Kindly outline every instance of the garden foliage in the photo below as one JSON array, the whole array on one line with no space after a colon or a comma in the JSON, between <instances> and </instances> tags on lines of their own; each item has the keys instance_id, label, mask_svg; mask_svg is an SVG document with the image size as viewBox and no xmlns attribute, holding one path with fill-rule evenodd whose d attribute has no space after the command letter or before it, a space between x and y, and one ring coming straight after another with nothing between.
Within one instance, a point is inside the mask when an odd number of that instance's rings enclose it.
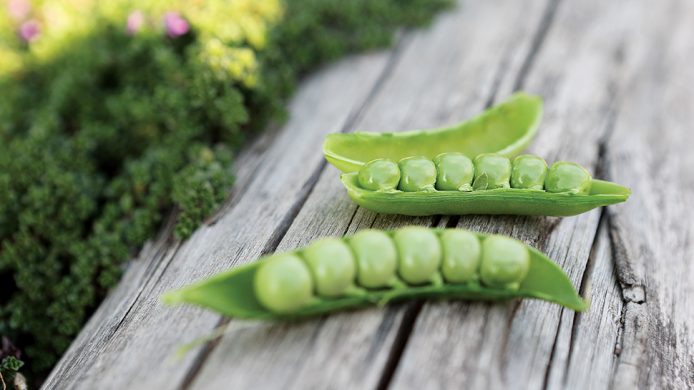
<instances>
[{"instance_id":1,"label":"garden foliage","mask_svg":"<svg viewBox=\"0 0 694 390\"><path fill-rule=\"evenodd\" d=\"M315 66L353 51L377 47L389 43L396 26L423 24L448 0L216 0L204 2L47 0L37 1L8 0L7 10L0 10L0 333L22 350L29 372L39 376L52 366L110 287L116 283L126 263L170 214L176 218L175 235L184 240L224 199L234 180L230 170L233 154L248 136L282 113L282 108L299 77Z\"/></svg>"}]
</instances>

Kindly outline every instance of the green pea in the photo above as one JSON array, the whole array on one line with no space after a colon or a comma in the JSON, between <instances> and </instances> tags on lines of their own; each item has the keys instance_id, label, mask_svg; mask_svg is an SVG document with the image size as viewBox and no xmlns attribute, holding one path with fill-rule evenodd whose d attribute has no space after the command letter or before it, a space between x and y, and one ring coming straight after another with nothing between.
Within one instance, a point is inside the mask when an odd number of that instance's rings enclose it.
<instances>
[{"instance_id":1,"label":"green pea","mask_svg":"<svg viewBox=\"0 0 694 390\"><path fill-rule=\"evenodd\" d=\"M358 179L360 186L365 189L375 191L382 191L395 190L397 187L401 176L398 164L388 159L376 159L367 163L359 170Z\"/></svg>"},{"instance_id":2,"label":"green pea","mask_svg":"<svg viewBox=\"0 0 694 390\"><path fill-rule=\"evenodd\" d=\"M575 163L559 161L553 164L548 172L545 184L546 191L556 193L565 192L584 195L589 194L592 182L591 176L587 170L581 166Z\"/></svg>"},{"instance_id":3,"label":"green pea","mask_svg":"<svg viewBox=\"0 0 694 390\"><path fill-rule=\"evenodd\" d=\"M295 311L309 303L313 297L313 282L308 268L304 262L296 255L290 253L273 256L262 263L254 277L254 288L256 296L262 305L274 312L281 313L287 313Z\"/></svg>"},{"instance_id":4,"label":"green pea","mask_svg":"<svg viewBox=\"0 0 694 390\"><path fill-rule=\"evenodd\" d=\"M349 243L354 253L357 263L357 280L359 285L368 288L378 288L391 286L396 281L397 261L397 252L394 244L389 235L382 231L374 230L362 230L349 239Z\"/></svg>"},{"instance_id":5,"label":"green pea","mask_svg":"<svg viewBox=\"0 0 694 390\"><path fill-rule=\"evenodd\" d=\"M473 184L473 190L484 190L500 188L511 188L509 183L512 169L510 160L503 156L496 154L481 154L476 157L474 161L475 169L475 176Z\"/></svg>"},{"instance_id":6,"label":"green pea","mask_svg":"<svg viewBox=\"0 0 694 390\"><path fill-rule=\"evenodd\" d=\"M443 231L440 236L443 253L442 273L445 280L452 283L464 283L476 279L481 257L481 245L479 240L476 235L468 231L448 229Z\"/></svg>"},{"instance_id":7,"label":"green pea","mask_svg":"<svg viewBox=\"0 0 694 390\"><path fill-rule=\"evenodd\" d=\"M441 262L441 246L438 237L432 230L422 227L406 227L396 231L393 238L399 255L399 274L402 279L408 283L413 284L420 284L428 282L434 282L438 276L438 272Z\"/></svg>"},{"instance_id":8,"label":"green pea","mask_svg":"<svg viewBox=\"0 0 694 390\"><path fill-rule=\"evenodd\" d=\"M530 155L523 155L516 157L513 161L513 165L511 179L511 187L516 188L540 190L543 190L548 168L544 159L538 156Z\"/></svg>"},{"instance_id":9,"label":"green pea","mask_svg":"<svg viewBox=\"0 0 694 390\"><path fill-rule=\"evenodd\" d=\"M418 156L401 159L398 164L401 172L401 177L399 189L406 192L429 191L433 191L437 176L436 167L433 162L425 157Z\"/></svg>"},{"instance_id":10,"label":"green pea","mask_svg":"<svg viewBox=\"0 0 694 390\"><path fill-rule=\"evenodd\" d=\"M482 259L480 269L480 277L483 283L490 287L518 289L521 283L529 271L530 261L530 257L527 248L520 241L507 237L491 235L484 239L482 243Z\"/></svg>"},{"instance_id":11,"label":"green pea","mask_svg":"<svg viewBox=\"0 0 694 390\"><path fill-rule=\"evenodd\" d=\"M313 275L317 294L321 296L332 297L344 295L349 288L353 287L356 274L356 266L353 254L349 246L340 239L336 238L326 238L316 241L302 251L303 256Z\"/></svg>"},{"instance_id":12,"label":"green pea","mask_svg":"<svg viewBox=\"0 0 694 390\"><path fill-rule=\"evenodd\" d=\"M434 160L437 172L436 189L443 191L472 191L472 181L474 177L474 166L471 159L461 153L444 153L438 155Z\"/></svg>"}]
</instances>

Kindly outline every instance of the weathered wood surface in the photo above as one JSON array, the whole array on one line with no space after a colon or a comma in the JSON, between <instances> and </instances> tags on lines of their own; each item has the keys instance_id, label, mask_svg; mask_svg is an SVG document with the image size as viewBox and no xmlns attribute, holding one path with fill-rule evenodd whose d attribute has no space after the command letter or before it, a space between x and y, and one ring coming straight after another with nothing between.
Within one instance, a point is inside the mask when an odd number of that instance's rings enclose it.
<instances>
[{"instance_id":1,"label":"weathered wood surface","mask_svg":"<svg viewBox=\"0 0 694 390\"><path fill-rule=\"evenodd\" d=\"M689 127L694 120L694 3L685 0L557 1L462 1L458 8L442 15L430 29L404 33L394 49L345 60L307 79L293 100L289 123L269 131L238 158L238 182L225 207L187 242L172 242L167 229L132 262L122 281L100 307L47 380L45 388L191 388L198 389L239 388L694 388L694 325L694 271L693 260L694 134ZM579 314L548 303L528 300L498 304L434 301L404 303L331 315L298 323L274 324L225 319L192 306L164 307L158 303L159 294L274 250L290 249L325 235L341 235L369 227L394 227L406 224L453 226L510 234L546 252L566 270L576 287L593 302L589 311ZM601 176L630 186L635 195L625 204L569 218L487 217L483 216L418 218L380 216L352 205L339 183L337 171L323 162L320 146L325 133L358 129L401 130L442 125L468 117L520 88L545 97L545 120L530 150L551 160L564 159L582 163ZM180 361L171 359L176 346L211 332L222 325L225 335L193 350Z\"/></svg>"}]
</instances>

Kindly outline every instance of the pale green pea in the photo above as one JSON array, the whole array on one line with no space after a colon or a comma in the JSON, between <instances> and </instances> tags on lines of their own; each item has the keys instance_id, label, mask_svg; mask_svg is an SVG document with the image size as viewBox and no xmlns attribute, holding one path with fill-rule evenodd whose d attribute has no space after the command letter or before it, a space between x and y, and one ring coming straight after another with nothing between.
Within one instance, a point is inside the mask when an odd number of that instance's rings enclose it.
<instances>
[{"instance_id":1,"label":"pale green pea","mask_svg":"<svg viewBox=\"0 0 694 390\"><path fill-rule=\"evenodd\" d=\"M399 259L399 275L406 282L412 284L419 284L436 281L437 277L440 279L438 272L441 262L441 246L438 237L432 230L422 227L407 227L395 231L393 239L397 248Z\"/></svg>"},{"instance_id":2,"label":"pale green pea","mask_svg":"<svg viewBox=\"0 0 694 390\"><path fill-rule=\"evenodd\" d=\"M331 297L342 296L351 287L353 287L356 275L356 264L351 250L348 245L340 239L331 237L315 241L309 246L303 250L302 254L314 278L317 295Z\"/></svg>"},{"instance_id":3,"label":"pale green pea","mask_svg":"<svg viewBox=\"0 0 694 390\"><path fill-rule=\"evenodd\" d=\"M445 280L452 283L464 283L476 279L481 257L481 245L477 236L470 232L462 230L447 229L441 233L440 237L443 255L442 273Z\"/></svg>"},{"instance_id":4,"label":"pale green pea","mask_svg":"<svg viewBox=\"0 0 694 390\"><path fill-rule=\"evenodd\" d=\"M476 157L474 161L475 169L475 178L473 184L473 190L484 190L500 188L510 188L510 180L512 168L510 160L503 156L496 154L481 154Z\"/></svg>"},{"instance_id":5,"label":"pale green pea","mask_svg":"<svg viewBox=\"0 0 694 390\"><path fill-rule=\"evenodd\" d=\"M560 161L553 164L548 172L545 184L545 189L549 192L557 193L566 192L574 194L587 195L590 191L592 180L591 176L587 170L578 164L570 162L566 162Z\"/></svg>"},{"instance_id":6,"label":"pale green pea","mask_svg":"<svg viewBox=\"0 0 694 390\"><path fill-rule=\"evenodd\" d=\"M522 155L516 157L513 161L513 165L511 179L511 187L514 188L526 189L543 190L548 169L547 164L544 159L538 156L530 155Z\"/></svg>"},{"instance_id":7,"label":"pale green pea","mask_svg":"<svg viewBox=\"0 0 694 390\"><path fill-rule=\"evenodd\" d=\"M474 166L472 160L461 153L441 153L434 160L437 172L437 177L435 186L437 190L446 191L472 191L472 181L474 177Z\"/></svg>"},{"instance_id":8,"label":"pale green pea","mask_svg":"<svg viewBox=\"0 0 694 390\"><path fill-rule=\"evenodd\" d=\"M367 163L359 170L358 177L358 182L362 188L373 191L382 191L395 190L397 187L401 176L398 164L388 159L376 159Z\"/></svg>"},{"instance_id":9,"label":"pale green pea","mask_svg":"<svg viewBox=\"0 0 694 390\"><path fill-rule=\"evenodd\" d=\"M357 281L359 285L368 288L373 288L390 287L396 282L397 260L397 252L393 241L388 234L382 231L374 230L362 230L349 239L349 244L353 251L357 264Z\"/></svg>"},{"instance_id":10,"label":"pale green pea","mask_svg":"<svg viewBox=\"0 0 694 390\"><path fill-rule=\"evenodd\" d=\"M437 176L436 167L433 162L425 157L419 156L415 156L401 159L398 164L401 172L401 177L398 189L406 192L429 191L433 191Z\"/></svg>"},{"instance_id":11,"label":"pale green pea","mask_svg":"<svg viewBox=\"0 0 694 390\"><path fill-rule=\"evenodd\" d=\"M290 253L272 256L263 262L254 277L254 289L256 297L262 305L273 312L284 313L294 312L310 302L313 297L313 281L307 265L296 255Z\"/></svg>"},{"instance_id":12,"label":"pale green pea","mask_svg":"<svg viewBox=\"0 0 694 390\"><path fill-rule=\"evenodd\" d=\"M526 247L520 241L507 237L493 235L485 238L482 243L482 259L480 267L480 276L482 283L490 287L494 287L514 289L518 289L521 283L527 274L530 266L530 256Z\"/></svg>"}]
</instances>

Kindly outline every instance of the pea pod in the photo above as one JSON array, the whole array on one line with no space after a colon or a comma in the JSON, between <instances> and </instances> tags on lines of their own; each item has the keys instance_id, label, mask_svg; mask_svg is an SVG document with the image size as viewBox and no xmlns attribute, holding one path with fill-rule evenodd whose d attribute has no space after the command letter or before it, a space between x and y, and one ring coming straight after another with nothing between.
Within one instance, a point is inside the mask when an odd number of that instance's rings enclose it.
<instances>
[{"instance_id":1,"label":"pea pod","mask_svg":"<svg viewBox=\"0 0 694 390\"><path fill-rule=\"evenodd\" d=\"M431 160L436 156L445 152L459 152L469 156L476 156L483 153L496 153L508 157L513 157L525 149L536 133L542 116L542 102L539 97L517 92L507 100L485 111L476 117L453 126L431 130L419 130L391 133L363 132L345 133L336 133L328 135L323 145L323 151L326 159L343 172L356 172L366 163L375 159L382 158L398 161L408 156L423 156Z\"/></svg>"},{"instance_id":2,"label":"pea pod","mask_svg":"<svg viewBox=\"0 0 694 390\"><path fill-rule=\"evenodd\" d=\"M595 208L626 201L631 193L629 189L615 183L592 179L589 173L578 164L566 162L555 162L549 170L544 160L537 156L523 155L511 161L506 157L496 154L485 154L475 157L474 162L458 153L445 153L436 157L430 166L435 167L435 172L426 171L426 186L420 187L398 184L393 180L375 190L366 189L359 178L368 173L375 177L381 166L397 167L397 163L383 159L378 159L364 165L359 172L342 174L341 179L353 201L363 207L379 213L420 216L429 215L498 214L559 216L573 216ZM407 157L407 161L423 161L425 157ZM396 170L391 173L391 178L397 176Z\"/></svg>"},{"instance_id":3,"label":"pea pod","mask_svg":"<svg viewBox=\"0 0 694 390\"><path fill-rule=\"evenodd\" d=\"M577 311L585 310L588 305L578 294L566 274L552 261L537 250L509 237L476 233L460 229L437 229L412 226L392 231L363 230L351 237L322 239L305 248L267 256L255 262L237 267L187 287L166 293L163 297L165 304L192 303L234 317L254 319L284 319L322 314L338 310L411 298L453 298L490 301L518 298L534 298L554 302Z\"/></svg>"}]
</instances>

